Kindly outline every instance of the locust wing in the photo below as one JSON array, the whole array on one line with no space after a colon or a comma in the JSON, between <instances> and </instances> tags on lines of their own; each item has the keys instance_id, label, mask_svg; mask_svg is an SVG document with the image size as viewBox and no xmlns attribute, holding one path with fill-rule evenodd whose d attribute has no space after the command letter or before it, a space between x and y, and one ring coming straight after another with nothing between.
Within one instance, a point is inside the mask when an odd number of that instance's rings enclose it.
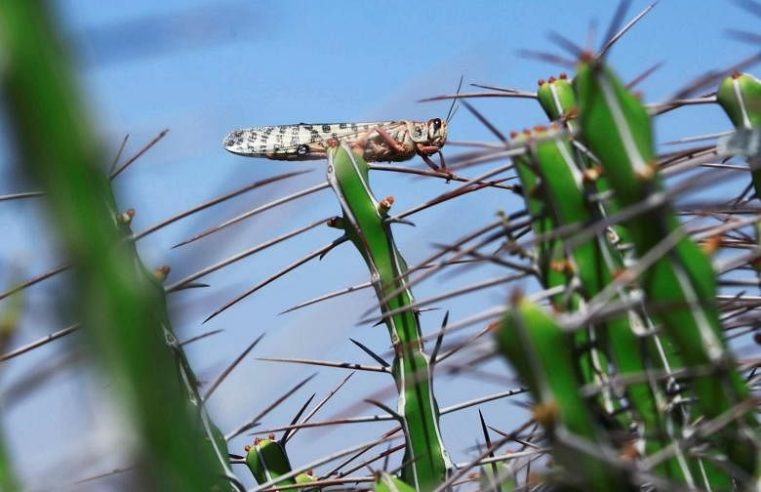
<instances>
[{"instance_id":1,"label":"locust wing","mask_svg":"<svg viewBox=\"0 0 761 492\"><path fill-rule=\"evenodd\" d=\"M243 156L264 158L278 160L314 160L326 158L326 143L328 139L333 138L350 143L367 132L379 126L387 127L396 124L395 122L371 122L363 123L296 124L259 127L234 130L227 135L223 142L224 148L230 152Z\"/></svg>"}]
</instances>

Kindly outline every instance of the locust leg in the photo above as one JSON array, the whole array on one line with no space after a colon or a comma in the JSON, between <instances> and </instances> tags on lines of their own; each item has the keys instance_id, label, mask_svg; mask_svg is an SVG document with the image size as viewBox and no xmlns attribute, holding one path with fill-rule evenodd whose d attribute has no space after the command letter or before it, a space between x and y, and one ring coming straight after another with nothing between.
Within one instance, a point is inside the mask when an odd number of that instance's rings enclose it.
<instances>
[{"instance_id":1,"label":"locust leg","mask_svg":"<svg viewBox=\"0 0 761 492\"><path fill-rule=\"evenodd\" d=\"M421 143L416 143L415 146L417 154L423 159L425 163L435 171L440 172L448 173L443 156L439 148L439 147L420 144ZM435 153L439 154L440 158L440 165L436 165L429 156Z\"/></svg>"},{"instance_id":2,"label":"locust leg","mask_svg":"<svg viewBox=\"0 0 761 492\"><path fill-rule=\"evenodd\" d=\"M433 170L437 172L440 172L441 170L429 156L425 154L421 153L417 154L422 158L425 163Z\"/></svg>"},{"instance_id":3,"label":"locust leg","mask_svg":"<svg viewBox=\"0 0 761 492\"><path fill-rule=\"evenodd\" d=\"M429 154L438 153L441 155L439 147L433 146L427 146L417 143L415 145L415 151L424 161L429 167L435 171L440 172L445 168L443 158L441 160L441 168L430 159ZM393 138L383 127L377 127L375 130L383 142L387 144L392 151L399 154L406 154L407 149Z\"/></svg>"},{"instance_id":4,"label":"locust leg","mask_svg":"<svg viewBox=\"0 0 761 492\"><path fill-rule=\"evenodd\" d=\"M454 174L449 170L446 167L444 156L439 148L436 153L438 154L439 158L439 167L437 171L441 173L446 174L447 178L446 179L447 185L454 176Z\"/></svg>"},{"instance_id":5,"label":"locust leg","mask_svg":"<svg viewBox=\"0 0 761 492\"><path fill-rule=\"evenodd\" d=\"M423 158L424 162L435 171L440 172L442 169L431 160L429 156L430 154L440 152L438 147L432 146L427 146L417 143L415 145L415 151L419 156ZM386 130L381 127L377 127L375 130L383 141L388 145L390 149L399 154L405 154L408 150L393 138Z\"/></svg>"},{"instance_id":6,"label":"locust leg","mask_svg":"<svg viewBox=\"0 0 761 492\"><path fill-rule=\"evenodd\" d=\"M444 156L440 149L438 149L437 152L440 161L439 165L442 170L448 173L450 172L446 169L446 164Z\"/></svg>"},{"instance_id":7,"label":"locust leg","mask_svg":"<svg viewBox=\"0 0 761 492\"><path fill-rule=\"evenodd\" d=\"M393 152L401 154L405 153L406 149L398 142L382 127L379 126L374 129L380 137L389 147Z\"/></svg>"}]
</instances>

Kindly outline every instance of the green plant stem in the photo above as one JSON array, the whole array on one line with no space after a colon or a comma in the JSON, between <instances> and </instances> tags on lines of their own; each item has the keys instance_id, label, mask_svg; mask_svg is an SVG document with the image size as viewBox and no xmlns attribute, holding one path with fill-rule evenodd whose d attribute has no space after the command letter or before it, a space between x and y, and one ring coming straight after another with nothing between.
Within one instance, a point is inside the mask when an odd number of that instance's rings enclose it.
<instances>
[{"instance_id":1,"label":"green plant stem","mask_svg":"<svg viewBox=\"0 0 761 492\"><path fill-rule=\"evenodd\" d=\"M568 338L551 317L525 298L517 298L503 320L497 334L497 342L501 351L509 360L522 380L528 385L535 403L534 418L546 431L553 443L553 458L563 467L564 477L561 483L573 484L573 490L602 491L622 491L638 489L629 479L622 466L617 467L610 462L617 459L611 443L596 421L587 401L580 394L582 383L576 375L575 364L570 351L557 349L568 344ZM581 445L590 447L608 459L580 450Z\"/></svg>"},{"instance_id":2,"label":"green plant stem","mask_svg":"<svg viewBox=\"0 0 761 492\"><path fill-rule=\"evenodd\" d=\"M397 416L401 422L407 443L403 460L402 480L415 486L416 490L431 491L444 481L451 465L440 434L438 408L433 391L432 371L431 364L423 349L418 314L413 308L413 297L406 285L407 266L395 246L386 214L391 203L388 198L380 204L371 193L368 180L368 168L359 152L354 152L344 145L329 149L328 179L338 198L344 213L343 218L334 221L333 225L342 229L362 255L369 268L378 299L383 300L393 292L401 292L380 305L382 313L397 312L384 318L395 350L395 357L392 367L399 395Z\"/></svg>"},{"instance_id":3,"label":"green plant stem","mask_svg":"<svg viewBox=\"0 0 761 492\"><path fill-rule=\"evenodd\" d=\"M712 374L696 376L690 381L697 400L693 404L694 414L710 419L718 418L751 396L749 390L738 371L722 336L716 301L715 274L707 257L683 231L675 214L668 204L626 221L627 229L631 231L636 253L641 259L667 245L665 254L659 254L642 274L640 283L645 295L649 313L660 322L665 333L679 349L686 367L713 368ZM641 203L663 190L656 169L650 120L645 108L600 60L592 59L581 64L576 77L582 134L590 149L599 158L621 208ZM744 483L757 474L757 421L749 411L709 438L746 476L736 478ZM730 487L729 480L721 470L710 470L709 479L713 488Z\"/></svg>"},{"instance_id":4,"label":"green plant stem","mask_svg":"<svg viewBox=\"0 0 761 492\"><path fill-rule=\"evenodd\" d=\"M163 288L143 266L138 257L127 226L116 219L118 211L108 177L99 167L104 161L95 141L96 132L90 124L74 85L69 67L44 2L8 0L0 4L0 38L3 48L4 74L3 89L8 116L12 119L20 161L46 192L51 218L67 256L74 266L74 288L70 300L78 315L91 348L106 367L120 401L138 431L140 447L135 451L145 490L207 491L214 486L228 488L221 476L230 474L226 462L226 451L219 449L219 436L203 411L198 415L200 400L192 401L195 381L185 361L176 359L178 345L168 346L166 342L174 340L165 310Z\"/></svg>"}]
</instances>

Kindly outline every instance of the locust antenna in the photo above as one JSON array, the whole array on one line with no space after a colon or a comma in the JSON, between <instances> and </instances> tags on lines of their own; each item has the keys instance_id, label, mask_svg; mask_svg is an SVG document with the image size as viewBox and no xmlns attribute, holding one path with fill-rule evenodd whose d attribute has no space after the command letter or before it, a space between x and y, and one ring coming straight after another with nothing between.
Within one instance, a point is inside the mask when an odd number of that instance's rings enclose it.
<instances>
[{"instance_id":1,"label":"locust antenna","mask_svg":"<svg viewBox=\"0 0 761 492\"><path fill-rule=\"evenodd\" d=\"M461 75L458 86L455 96L452 101L452 103L447 114L446 120L447 124L450 122L456 111L455 104L456 106L457 98L461 90L463 82L464 77Z\"/></svg>"},{"instance_id":2,"label":"locust antenna","mask_svg":"<svg viewBox=\"0 0 761 492\"><path fill-rule=\"evenodd\" d=\"M450 120L454 118L455 115L460 107L459 103L457 106L455 106L453 111L452 112L451 116L447 121L448 124Z\"/></svg>"}]
</instances>

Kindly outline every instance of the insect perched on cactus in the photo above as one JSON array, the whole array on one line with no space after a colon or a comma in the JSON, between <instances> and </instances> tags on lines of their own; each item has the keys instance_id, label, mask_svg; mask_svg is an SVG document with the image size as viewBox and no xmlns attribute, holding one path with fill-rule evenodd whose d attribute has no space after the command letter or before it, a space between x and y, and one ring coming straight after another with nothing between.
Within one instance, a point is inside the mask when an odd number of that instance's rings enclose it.
<instances>
[{"instance_id":1,"label":"insect perched on cactus","mask_svg":"<svg viewBox=\"0 0 761 492\"><path fill-rule=\"evenodd\" d=\"M383 299L391 292L401 288L402 292L381 305L383 313L396 313L385 318L395 353L393 372L399 394L397 417L401 424L407 443L402 478L418 490L432 490L445 479L448 471L452 466L442 440L439 424L438 406L433 391L431 363L423 350L418 315L412 308L413 298L404 278L407 267L393 241L387 215L394 199L388 199L378 202L372 194L368 182L368 166L360 157L361 146L355 152L345 143L341 144L334 140L329 148L328 179L338 198L344 213L342 217L332 221L333 227L342 228L363 256L370 270L377 297Z\"/></svg>"},{"instance_id":2,"label":"insect perched on cactus","mask_svg":"<svg viewBox=\"0 0 761 492\"><path fill-rule=\"evenodd\" d=\"M541 80L536 93L503 88L486 94L536 99L552 122L506 136L470 105L464 104L497 138L498 142L447 142L450 115L444 120L288 125L235 130L225 138L225 149L239 155L289 161L326 160L325 172L309 187L259 206L204 232L185 243L316 192L332 189L339 206L299 227L257 244L165 286L169 268L144 269L134 243L165 225L260 186L310 171L293 171L229 193L133 234L133 211L119 212L108 177L88 151L92 134L80 112L65 111L77 99L65 90L55 97L40 97L30 79L54 87L67 79L50 75L63 57L36 58L28 48L41 45L29 37L41 16L36 3L10 0L0 4L0 38L8 40L5 94L18 129L22 161L31 164L52 204L67 254L64 265L0 293L0 300L67 269L76 273L86 308L72 326L17 348L2 326L23 321L6 302L0 309L12 319L0 325L1 363L78 330L105 354L117 392L122 390L138 436L115 480L135 480L126 489L214 491L249 490L363 490L413 492L549 490L742 492L761 489L761 436L758 419L759 358L761 302L743 289L759 287L761 168L761 82L742 71L748 63L712 72L699 91L725 77L715 93L689 101L688 90L660 105L646 105L631 89L642 77L626 84L618 79L604 54L651 6L611 37L595 55L556 35L578 62L563 63L565 73ZM245 423L223 434L211 418L210 395L257 344L259 337L211 382L196 377L182 346L223 330L174 336L166 306L178 290L190 299L219 286L222 275L203 285L196 280L327 223L338 237L262 280L209 318L342 244L350 243L365 263L364 282L312 298L280 314L368 288L376 294L372 317L359 321L369 332L388 331L382 353L351 339L375 363L261 356L259 361L309 364L352 373L313 406L314 392L285 423L273 410L310 381L312 376L265 402L255 375L252 400L264 407ZM736 128L730 135L684 138L711 143L674 152L658 148L652 121L668 110L698 101L721 105ZM413 214L480 189L484 200L467 209L467 218L436 229L435 253L408 268L392 233ZM393 197L377 200L370 184L371 171L396 171L465 184L392 216ZM416 300L411 289L448 268L447 285L488 270L507 273ZM313 417L353 375L364 371L389 380L376 388L364 383L324 421ZM476 177L454 174L432 161L445 144L471 147L451 168L470 172L469 165L508 160ZM345 320L348 309L313 317L300 333L308 344ZM493 381L501 391L463 402L444 377L473 376L475 391ZM757 196L748 198L751 186L729 200L703 191L750 172ZM0 489L26 487L10 473L16 444L9 447L0 438ZM475 314L462 312L484 301L447 305L444 301L497 287L493 305ZM445 236L458 226L490 216L489 193L508 210L455 240ZM467 416L458 418L455 438L450 438L451 413L479 406L480 434ZM333 452L331 447L369 431L364 426L385 426L376 438ZM407 160L418 156L438 172L368 163ZM423 330L433 308L446 308L439 332ZM395 187L400 203L429 189L428 183L405 196L404 187ZM14 381L2 387L5 403L13 404ZM628 2L623 1L608 32L616 31ZM290 441L297 431L322 428L318 434ZM268 325L262 310L251 317L257 327ZM508 373L494 357L503 355L513 368ZM512 406L500 400L523 394ZM382 411L357 415L369 405ZM308 214L319 207L302 207L298 212ZM245 448L244 456L227 452Z\"/></svg>"},{"instance_id":3,"label":"insect perched on cactus","mask_svg":"<svg viewBox=\"0 0 761 492\"><path fill-rule=\"evenodd\" d=\"M439 118L434 118L424 122L404 120L396 121L352 123L299 124L270 126L233 130L224 139L224 148L233 153L250 157L259 157L277 160L299 161L304 160L321 160L327 158L327 144L330 139L339 140L362 149L362 158L368 162L386 161L401 162L419 155L434 171L445 167L441 150L447 139L448 122ZM441 166L437 166L429 157L434 154L440 154Z\"/></svg>"}]
</instances>

